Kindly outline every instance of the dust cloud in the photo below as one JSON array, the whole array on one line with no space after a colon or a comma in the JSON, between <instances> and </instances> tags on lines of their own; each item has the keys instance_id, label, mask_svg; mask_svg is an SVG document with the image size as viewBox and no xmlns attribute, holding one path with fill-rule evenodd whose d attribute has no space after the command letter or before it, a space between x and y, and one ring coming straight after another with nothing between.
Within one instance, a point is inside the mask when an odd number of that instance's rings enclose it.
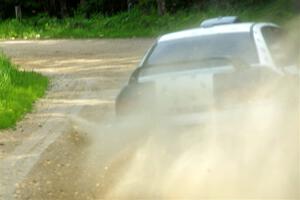
<instances>
[{"instance_id":1,"label":"dust cloud","mask_svg":"<svg viewBox=\"0 0 300 200\"><path fill-rule=\"evenodd\" d=\"M141 118L119 121L104 125L100 125L77 118L70 119L77 131L86 133L92 142L84 162L87 169L95 175L94 179L101 187L97 193L95 199L267 199L299 199L299 169L299 126L300 122L299 115L299 75L296 80L280 86L280 92L267 100L230 110L223 115L223 111L215 111L209 120L196 126L181 127L174 124L165 122L163 118L159 118L159 124L154 124ZM300 66L299 53L299 18L286 26L289 30L289 36L285 44L291 51L292 59L297 59ZM279 90L278 83L273 83L266 88L274 88L273 92ZM220 121L219 115L223 116Z\"/></svg>"}]
</instances>

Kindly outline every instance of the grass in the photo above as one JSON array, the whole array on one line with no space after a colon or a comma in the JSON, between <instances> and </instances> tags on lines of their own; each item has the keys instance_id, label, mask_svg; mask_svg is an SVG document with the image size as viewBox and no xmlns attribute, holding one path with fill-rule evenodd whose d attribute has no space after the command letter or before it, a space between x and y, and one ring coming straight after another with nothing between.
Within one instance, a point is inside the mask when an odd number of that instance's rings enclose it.
<instances>
[{"instance_id":1,"label":"grass","mask_svg":"<svg viewBox=\"0 0 300 200\"><path fill-rule=\"evenodd\" d=\"M165 33L198 26L202 20L207 18L225 15L239 15L243 20L250 21L271 21L276 23L283 24L291 19L294 15L292 11L292 7L288 0L275 0L266 5L257 5L250 7L246 7L240 6L235 8L233 7L224 8L212 7L202 10L194 8L183 10L173 14L168 14L161 17L156 14L155 10L146 14L136 8L130 12L124 12L110 17L101 15L96 15L88 19L78 15L72 18L68 18L61 20L54 18L50 18L46 16L38 16L33 18L25 19L21 21L11 20L0 21L0 39L37 39L60 38L111 38L144 37L155 37Z\"/></svg>"},{"instance_id":2,"label":"grass","mask_svg":"<svg viewBox=\"0 0 300 200\"><path fill-rule=\"evenodd\" d=\"M45 77L35 72L30 72L22 71L18 70L18 66L12 64L9 58L0 53L0 129L14 127L17 121L21 119L26 113L31 111L33 103L39 98L43 96L48 85L48 79Z\"/></svg>"}]
</instances>

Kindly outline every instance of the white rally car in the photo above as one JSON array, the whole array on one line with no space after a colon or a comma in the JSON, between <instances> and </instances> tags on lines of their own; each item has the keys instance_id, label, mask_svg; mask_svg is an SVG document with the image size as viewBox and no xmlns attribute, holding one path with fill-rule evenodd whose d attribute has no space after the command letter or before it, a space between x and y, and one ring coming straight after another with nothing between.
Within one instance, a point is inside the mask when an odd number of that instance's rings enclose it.
<instances>
[{"instance_id":1,"label":"white rally car","mask_svg":"<svg viewBox=\"0 0 300 200\"><path fill-rule=\"evenodd\" d=\"M286 33L277 25L270 23L241 23L238 18L229 16L205 20L198 28L167 34L159 38L155 44L148 52L138 67L131 76L128 85L123 88L116 100L116 113L120 116L127 116L133 114L144 114L152 116L158 114L166 116L192 116L196 114L198 119L215 109L224 110L239 105L245 105L258 99L276 98L277 94L282 93L281 88L286 90L285 83L294 81L295 87L299 78L299 69L296 63L296 56L285 47L284 38Z\"/></svg>"}]
</instances>

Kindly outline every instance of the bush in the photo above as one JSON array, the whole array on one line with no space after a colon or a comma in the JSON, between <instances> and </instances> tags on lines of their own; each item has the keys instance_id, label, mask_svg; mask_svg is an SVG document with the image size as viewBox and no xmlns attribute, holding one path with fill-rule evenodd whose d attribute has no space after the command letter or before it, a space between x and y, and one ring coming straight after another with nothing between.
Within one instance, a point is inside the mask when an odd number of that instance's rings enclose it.
<instances>
[{"instance_id":1,"label":"bush","mask_svg":"<svg viewBox=\"0 0 300 200\"><path fill-rule=\"evenodd\" d=\"M111 16L100 14L91 15L89 19L85 18L80 12L71 18L59 19L43 15L37 17L24 19L20 22L16 20L7 20L0 22L0 39L16 39L63 38L95 38L136 37L155 37L168 32L187 28L198 27L201 21L207 18L225 15L239 15L243 21L271 21L277 23L282 24L288 21L295 15L290 4L290 0L286 1L282 0L277 0L263 5L259 4L254 6L245 6L245 3L235 4L237 6L226 6L221 8L217 6L212 6L205 8L194 7L186 9L182 9L174 13L168 13L163 16L158 16L156 9L148 9L146 14L141 7L136 7L129 12L121 12L115 15Z\"/></svg>"}]
</instances>

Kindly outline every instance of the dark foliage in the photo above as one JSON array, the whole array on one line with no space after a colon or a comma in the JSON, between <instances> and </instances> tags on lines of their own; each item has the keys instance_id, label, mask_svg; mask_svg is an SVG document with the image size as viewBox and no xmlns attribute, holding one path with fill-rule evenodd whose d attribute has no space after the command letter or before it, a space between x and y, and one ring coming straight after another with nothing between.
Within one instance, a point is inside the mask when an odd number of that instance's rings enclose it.
<instances>
[{"instance_id":1,"label":"dark foliage","mask_svg":"<svg viewBox=\"0 0 300 200\"><path fill-rule=\"evenodd\" d=\"M199 0L127 0L25 0L0 0L0 18L12 18L16 15L14 10L16 5L20 5L22 8L22 12L23 16L28 17L40 14L45 14L61 18L73 16L75 12L80 13L87 17L89 17L95 14L112 15L123 11L130 10L131 8L136 6L145 12L153 11L155 8L161 16L167 12L173 13L179 10L194 7L201 9L210 6L229 8L233 5L245 7L268 3L273 0ZM300 9L299 0L291 0L294 1L295 8Z\"/></svg>"}]
</instances>

